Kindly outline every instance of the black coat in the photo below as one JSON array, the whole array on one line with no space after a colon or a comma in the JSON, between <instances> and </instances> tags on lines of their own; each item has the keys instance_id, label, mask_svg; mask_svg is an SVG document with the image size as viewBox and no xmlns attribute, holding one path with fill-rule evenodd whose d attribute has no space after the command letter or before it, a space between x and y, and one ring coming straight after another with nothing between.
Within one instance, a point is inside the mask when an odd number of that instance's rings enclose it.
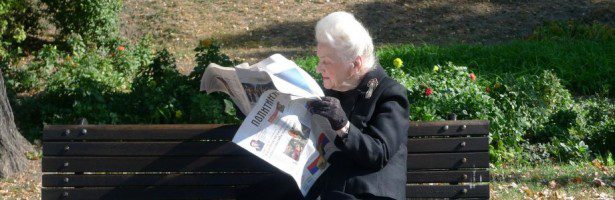
<instances>
[{"instance_id":1,"label":"black coat","mask_svg":"<svg viewBox=\"0 0 615 200\"><path fill-rule=\"evenodd\" d=\"M397 199L405 199L407 147L407 133L409 125L409 112L406 88L388 76L378 64L373 71L368 72L356 88L345 92L339 92L331 90L326 90L324 95L338 98L351 124L347 136L343 138L337 137L334 144L342 151L335 153L329 157L330 166L311 189L308 198L319 196L323 199L340 199L349 194L357 198L386 197ZM379 82L368 99L369 81L375 79Z\"/></svg>"}]
</instances>

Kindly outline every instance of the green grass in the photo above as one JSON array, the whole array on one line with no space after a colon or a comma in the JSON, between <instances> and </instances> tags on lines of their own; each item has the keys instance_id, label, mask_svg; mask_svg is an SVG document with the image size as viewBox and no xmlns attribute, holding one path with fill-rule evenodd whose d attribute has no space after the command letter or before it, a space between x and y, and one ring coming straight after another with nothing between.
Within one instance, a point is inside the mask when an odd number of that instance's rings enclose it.
<instances>
[{"instance_id":1,"label":"green grass","mask_svg":"<svg viewBox=\"0 0 615 200\"><path fill-rule=\"evenodd\" d=\"M393 58L401 58L404 62L404 71L412 75L429 72L435 64L444 64L449 61L456 65L468 66L470 70L476 73L480 81L486 81L493 82L504 78L517 77L530 74L538 74L543 70L553 70L562 79L563 83L574 95L585 95L604 94L610 97L614 97L613 87L615 83L615 40L610 39L604 40L589 40L569 38L559 38L555 39L529 40L517 40L493 45L467 44L457 44L445 46L429 45L401 45L381 47L377 52L381 64L385 67L392 67ZM301 66L312 72L317 61L317 57L313 56L296 61Z\"/></svg>"},{"instance_id":2,"label":"green grass","mask_svg":"<svg viewBox=\"0 0 615 200\"><path fill-rule=\"evenodd\" d=\"M592 199L599 198L601 194L604 197L611 198L615 197L615 189L609 184L614 184L615 180L615 166L606 166L603 171L590 163L582 164L568 164L537 166L502 166L491 169L492 182L490 183L492 192L493 199L522 199L530 194L537 195L555 195L555 191L561 196L573 197L577 199ZM605 186L596 186L593 181L595 177L608 184ZM552 180L555 184L553 188L548 185Z\"/></svg>"}]
</instances>

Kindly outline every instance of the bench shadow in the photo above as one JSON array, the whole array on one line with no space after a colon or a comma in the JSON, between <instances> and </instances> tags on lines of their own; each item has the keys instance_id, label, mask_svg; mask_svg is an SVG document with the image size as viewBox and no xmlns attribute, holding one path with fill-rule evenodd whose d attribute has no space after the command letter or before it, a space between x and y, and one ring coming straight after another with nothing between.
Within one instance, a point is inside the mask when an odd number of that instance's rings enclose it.
<instances>
[{"instance_id":1,"label":"bench shadow","mask_svg":"<svg viewBox=\"0 0 615 200\"><path fill-rule=\"evenodd\" d=\"M159 157L178 157L178 154L186 154L186 147L182 148L182 144L198 142L207 142L203 140L225 141L226 143L217 149L211 150L214 155L200 156L181 156L184 158L191 158L179 163L171 163L174 169L179 169L172 172L157 172L160 170L152 170L164 166L169 166L168 161L160 159L148 164L140 170L139 174L171 174L176 175L196 172L201 174L238 173L251 173L234 170L213 170L209 168L220 168L215 165L220 165L220 161L226 158L242 156L255 156L231 141L234 134L239 127L238 125L225 125L201 133L189 139L181 140L181 143ZM140 185L116 187L101 197L101 199L114 199L120 197L126 198L125 194L122 190L128 188L137 189L138 194L146 194L153 188L210 188L231 189L223 191L231 191L235 193L235 199L301 199L302 195L294 183L293 178L282 172L273 166L260 159L254 159L251 164L257 166L264 166L264 170L254 173L267 173L271 174L254 184L250 185L196 185L157 186L160 185L165 185L167 180L161 180L148 186ZM193 164L200 158L210 156L219 158L204 164L197 165ZM123 181L129 185L140 182L136 177L132 177ZM182 193L176 193L173 198L182 198ZM153 171L151 172L143 173L143 171ZM128 174L134 174L133 171ZM224 196L226 194L218 193Z\"/></svg>"}]
</instances>

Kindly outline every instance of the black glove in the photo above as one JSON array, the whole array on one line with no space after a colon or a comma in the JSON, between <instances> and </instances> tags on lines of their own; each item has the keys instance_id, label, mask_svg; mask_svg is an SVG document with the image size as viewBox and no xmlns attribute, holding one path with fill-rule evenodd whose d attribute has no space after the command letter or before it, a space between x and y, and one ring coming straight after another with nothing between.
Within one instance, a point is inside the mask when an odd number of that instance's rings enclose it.
<instances>
[{"instance_id":1,"label":"black glove","mask_svg":"<svg viewBox=\"0 0 615 200\"><path fill-rule=\"evenodd\" d=\"M344 127L348 121L347 117L340 104L339 100L333 97L323 97L322 100L314 100L308 103L309 108L310 112L314 114L318 114L327 118L333 130L337 131Z\"/></svg>"}]
</instances>

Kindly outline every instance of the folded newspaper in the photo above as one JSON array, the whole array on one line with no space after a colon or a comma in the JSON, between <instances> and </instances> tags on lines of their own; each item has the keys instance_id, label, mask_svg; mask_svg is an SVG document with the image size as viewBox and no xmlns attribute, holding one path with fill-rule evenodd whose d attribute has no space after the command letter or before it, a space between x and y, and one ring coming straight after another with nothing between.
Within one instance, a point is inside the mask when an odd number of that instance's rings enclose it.
<instances>
[{"instance_id":1,"label":"folded newspaper","mask_svg":"<svg viewBox=\"0 0 615 200\"><path fill-rule=\"evenodd\" d=\"M275 54L253 65L243 63L234 67L223 67L216 64L210 64L205 71L201 80L201 91L212 92L223 92L228 94L241 111L247 116L233 138L233 142L291 176L295 180L300 191L305 195L320 175L327 169L328 165L324 157L338 150L333 143L333 138L327 138L326 132L333 131L327 119L319 115L312 115L308 110L307 102L325 96L322 90L311 76L293 62L279 54Z\"/></svg>"}]
</instances>

